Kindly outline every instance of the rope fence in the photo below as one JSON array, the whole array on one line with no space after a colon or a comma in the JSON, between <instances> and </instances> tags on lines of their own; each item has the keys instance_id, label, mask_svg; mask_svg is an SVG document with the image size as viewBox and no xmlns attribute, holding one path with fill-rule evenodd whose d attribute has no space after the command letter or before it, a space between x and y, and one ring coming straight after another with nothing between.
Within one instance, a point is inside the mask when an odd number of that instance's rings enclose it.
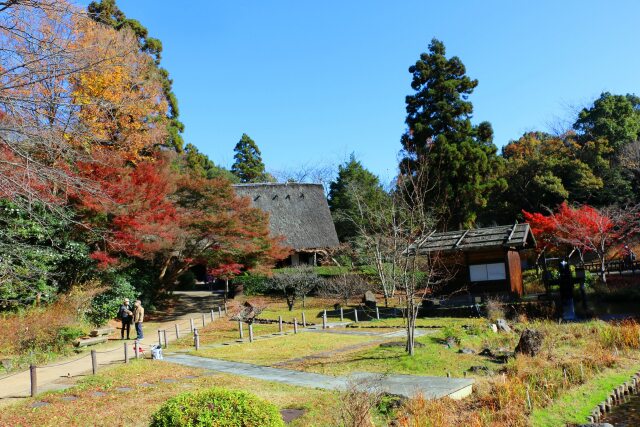
<instances>
[{"instance_id":1,"label":"rope fence","mask_svg":"<svg viewBox=\"0 0 640 427\"><path fill-rule=\"evenodd\" d=\"M0 384L7 379L29 372L30 380L30 396L35 397L38 393L38 371L73 364L88 358L91 358L91 365L92 373L96 375L99 365L103 366L124 360L124 363L128 363L131 357L138 359L145 356L146 352L151 352L154 348L161 347L168 348L168 340L185 338L192 335L194 339L194 345L199 349L199 342L198 329L202 328L215 321L223 318L227 316L227 307L218 306L212 309L207 313L198 313L196 317L189 318L188 321L176 322L170 327L158 330L158 344L150 345L141 343L137 340L123 342L123 347L116 347L112 349L100 351L93 349L89 353L74 359L58 363L43 365L30 364L28 371L19 371L4 376L0 378ZM112 359L105 363L98 364L98 355L115 353L117 352L123 352L124 358Z\"/></svg>"}]
</instances>

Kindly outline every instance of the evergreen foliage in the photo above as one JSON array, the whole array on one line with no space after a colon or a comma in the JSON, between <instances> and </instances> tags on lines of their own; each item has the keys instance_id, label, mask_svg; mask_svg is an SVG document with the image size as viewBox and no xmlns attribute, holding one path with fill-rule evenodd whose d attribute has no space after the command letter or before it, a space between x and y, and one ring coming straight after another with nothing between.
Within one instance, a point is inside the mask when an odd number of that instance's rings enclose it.
<instances>
[{"instance_id":1,"label":"evergreen foliage","mask_svg":"<svg viewBox=\"0 0 640 427\"><path fill-rule=\"evenodd\" d=\"M367 227L359 213L362 202L371 206L380 204L388 196L380 184L378 177L365 168L352 153L350 159L338 168L338 176L330 185L328 201L334 220L337 234L341 242L351 240L357 236L361 227Z\"/></svg>"},{"instance_id":2,"label":"evergreen foliage","mask_svg":"<svg viewBox=\"0 0 640 427\"><path fill-rule=\"evenodd\" d=\"M494 131L487 121L474 126L471 122L473 107L468 99L479 82L467 76L465 66L458 57L447 58L444 43L434 38L429 45L429 52L421 54L419 59L409 70L413 77L411 86L415 93L406 97L407 129L401 139L404 157L400 164L400 174L416 174L418 170L425 171L420 187L426 189L425 202L437 212L439 217L448 219L440 226L457 228L472 226L475 222L478 210L487 206L489 193L497 189L506 187L506 182L498 176L503 164L492 141Z\"/></svg>"},{"instance_id":3,"label":"evergreen foliage","mask_svg":"<svg viewBox=\"0 0 640 427\"><path fill-rule=\"evenodd\" d=\"M234 162L231 168L231 172L239 179L241 183L252 183L270 181L272 180L265 171L265 166L262 160L260 151L256 143L247 134L243 134L241 138L234 148Z\"/></svg>"}]
</instances>

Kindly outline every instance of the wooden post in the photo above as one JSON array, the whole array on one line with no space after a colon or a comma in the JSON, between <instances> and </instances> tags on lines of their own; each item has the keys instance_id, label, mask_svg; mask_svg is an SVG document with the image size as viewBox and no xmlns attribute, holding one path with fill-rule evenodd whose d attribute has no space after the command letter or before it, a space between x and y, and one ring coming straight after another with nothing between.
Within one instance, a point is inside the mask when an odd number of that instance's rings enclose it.
<instances>
[{"instance_id":1,"label":"wooden post","mask_svg":"<svg viewBox=\"0 0 640 427\"><path fill-rule=\"evenodd\" d=\"M139 341L137 340L135 340L134 345L134 351L135 359L138 359L139 357Z\"/></svg>"},{"instance_id":2,"label":"wooden post","mask_svg":"<svg viewBox=\"0 0 640 427\"><path fill-rule=\"evenodd\" d=\"M297 334L298 333L298 329L297 320L295 317L293 320L294 332L294 334Z\"/></svg>"},{"instance_id":3,"label":"wooden post","mask_svg":"<svg viewBox=\"0 0 640 427\"><path fill-rule=\"evenodd\" d=\"M124 344L124 358L125 364L127 364L129 363L129 359L128 348L126 341Z\"/></svg>"},{"instance_id":4,"label":"wooden post","mask_svg":"<svg viewBox=\"0 0 640 427\"><path fill-rule=\"evenodd\" d=\"M212 308L210 311L210 318L213 323L214 320L214 311Z\"/></svg>"},{"instance_id":5,"label":"wooden post","mask_svg":"<svg viewBox=\"0 0 640 427\"><path fill-rule=\"evenodd\" d=\"M190 320L190 327L192 334L194 331L194 323L193 318L188 319Z\"/></svg>"},{"instance_id":6,"label":"wooden post","mask_svg":"<svg viewBox=\"0 0 640 427\"><path fill-rule=\"evenodd\" d=\"M376 319L379 320L380 320L380 316L379 309L376 305Z\"/></svg>"},{"instance_id":7,"label":"wooden post","mask_svg":"<svg viewBox=\"0 0 640 427\"><path fill-rule=\"evenodd\" d=\"M327 319L326 310L323 311L322 322L322 329L326 329L327 327Z\"/></svg>"},{"instance_id":8,"label":"wooden post","mask_svg":"<svg viewBox=\"0 0 640 427\"><path fill-rule=\"evenodd\" d=\"M166 329L163 329L163 336L164 344L164 348L168 348L168 344L167 333Z\"/></svg>"},{"instance_id":9,"label":"wooden post","mask_svg":"<svg viewBox=\"0 0 640 427\"><path fill-rule=\"evenodd\" d=\"M31 397L35 397L37 393L37 369L36 365L30 365L30 373L31 393Z\"/></svg>"},{"instance_id":10,"label":"wooden post","mask_svg":"<svg viewBox=\"0 0 640 427\"><path fill-rule=\"evenodd\" d=\"M242 321L238 321L239 333L240 339L243 339L243 328Z\"/></svg>"},{"instance_id":11,"label":"wooden post","mask_svg":"<svg viewBox=\"0 0 640 427\"><path fill-rule=\"evenodd\" d=\"M344 314L343 307L340 307L340 321L343 322L344 322Z\"/></svg>"},{"instance_id":12,"label":"wooden post","mask_svg":"<svg viewBox=\"0 0 640 427\"><path fill-rule=\"evenodd\" d=\"M302 324L305 329L307 325L306 320L306 316L304 312L302 312Z\"/></svg>"},{"instance_id":13,"label":"wooden post","mask_svg":"<svg viewBox=\"0 0 640 427\"><path fill-rule=\"evenodd\" d=\"M248 324L249 336L249 342L252 343L254 339L253 332L253 327L252 323L250 323Z\"/></svg>"},{"instance_id":14,"label":"wooden post","mask_svg":"<svg viewBox=\"0 0 640 427\"><path fill-rule=\"evenodd\" d=\"M161 347L162 347L162 335L161 330L156 331L158 332L158 346Z\"/></svg>"},{"instance_id":15,"label":"wooden post","mask_svg":"<svg viewBox=\"0 0 640 427\"><path fill-rule=\"evenodd\" d=\"M220 306L218 306L218 317L221 318L222 318L222 310Z\"/></svg>"},{"instance_id":16,"label":"wooden post","mask_svg":"<svg viewBox=\"0 0 640 427\"><path fill-rule=\"evenodd\" d=\"M354 308L354 318L356 323L358 323L358 315L357 308Z\"/></svg>"},{"instance_id":17,"label":"wooden post","mask_svg":"<svg viewBox=\"0 0 640 427\"><path fill-rule=\"evenodd\" d=\"M202 314L202 326L205 327L205 314Z\"/></svg>"},{"instance_id":18,"label":"wooden post","mask_svg":"<svg viewBox=\"0 0 640 427\"><path fill-rule=\"evenodd\" d=\"M193 330L194 336L194 342L195 350L199 350L200 346L200 340L197 328Z\"/></svg>"},{"instance_id":19,"label":"wooden post","mask_svg":"<svg viewBox=\"0 0 640 427\"><path fill-rule=\"evenodd\" d=\"M97 357L96 350L91 350L91 357L92 367L92 371L94 375L97 373Z\"/></svg>"},{"instance_id":20,"label":"wooden post","mask_svg":"<svg viewBox=\"0 0 640 427\"><path fill-rule=\"evenodd\" d=\"M226 317L228 314L227 304L228 303L224 302L224 313Z\"/></svg>"},{"instance_id":21,"label":"wooden post","mask_svg":"<svg viewBox=\"0 0 640 427\"><path fill-rule=\"evenodd\" d=\"M282 316L278 316L279 333L283 333L283 325Z\"/></svg>"},{"instance_id":22,"label":"wooden post","mask_svg":"<svg viewBox=\"0 0 640 427\"><path fill-rule=\"evenodd\" d=\"M176 339L177 341L180 337L179 323L178 325L178 323L175 324L175 329Z\"/></svg>"}]
</instances>

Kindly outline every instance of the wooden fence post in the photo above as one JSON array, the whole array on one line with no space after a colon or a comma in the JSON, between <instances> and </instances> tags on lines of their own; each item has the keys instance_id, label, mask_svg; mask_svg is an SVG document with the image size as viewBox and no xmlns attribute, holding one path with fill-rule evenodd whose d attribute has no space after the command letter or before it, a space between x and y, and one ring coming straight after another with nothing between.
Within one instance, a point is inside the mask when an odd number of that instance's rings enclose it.
<instances>
[{"instance_id":1,"label":"wooden fence post","mask_svg":"<svg viewBox=\"0 0 640 427\"><path fill-rule=\"evenodd\" d=\"M178 325L178 323L175 324L175 329L176 339L177 341L180 337L179 323Z\"/></svg>"},{"instance_id":2,"label":"wooden fence post","mask_svg":"<svg viewBox=\"0 0 640 427\"><path fill-rule=\"evenodd\" d=\"M168 348L168 344L167 333L166 329L163 329L163 336L164 344L164 348Z\"/></svg>"},{"instance_id":3,"label":"wooden fence post","mask_svg":"<svg viewBox=\"0 0 640 427\"><path fill-rule=\"evenodd\" d=\"M326 329L327 327L327 317L326 310L323 311L322 322L322 329Z\"/></svg>"},{"instance_id":4,"label":"wooden fence post","mask_svg":"<svg viewBox=\"0 0 640 427\"><path fill-rule=\"evenodd\" d=\"M249 336L249 342L252 343L254 339L253 332L253 327L252 323L250 323L248 324Z\"/></svg>"},{"instance_id":5,"label":"wooden fence post","mask_svg":"<svg viewBox=\"0 0 640 427\"><path fill-rule=\"evenodd\" d=\"M124 356L125 364L127 364L129 363L129 359L128 346L126 342L124 344Z\"/></svg>"},{"instance_id":6,"label":"wooden fence post","mask_svg":"<svg viewBox=\"0 0 640 427\"><path fill-rule=\"evenodd\" d=\"M194 334L194 342L195 350L199 350L200 346L200 339L197 328L195 328L193 332Z\"/></svg>"},{"instance_id":7,"label":"wooden fence post","mask_svg":"<svg viewBox=\"0 0 640 427\"><path fill-rule=\"evenodd\" d=\"M297 320L295 317L293 320L294 332L294 334L297 334L298 332L298 327Z\"/></svg>"},{"instance_id":8,"label":"wooden fence post","mask_svg":"<svg viewBox=\"0 0 640 427\"><path fill-rule=\"evenodd\" d=\"M194 323L193 318L188 319L190 320L190 327L192 334L194 330Z\"/></svg>"},{"instance_id":9,"label":"wooden fence post","mask_svg":"<svg viewBox=\"0 0 640 427\"><path fill-rule=\"evenodd\" d=\"M158 329L158 346L161 347L162 347L162 335L161 330Z\"/></svg>"},{"instance_id":10,"label":"wooden fence post","mask_svg":"<svg viewBox=\"0 0 640 427\"><path fill-rule=\"evenodd\" d=\"M342 305L340 308L340 321L343 322L344 322L344 311Z\"/></svg>"},{"instance_id":11,"label":"wooden fence post","mask_svg":"<svg viewBox=\"0 0 640 427\"><path fill-rule=\"evenodd\" d=\"M304 312L302 312L302 324L304 328L305 326L305 329L307 325L306 320L306 316Z\"/></svg>"},{"instance_id":12,"label":"wooden fence post","mask_svg":"<svg viewBox=\"0 0 640 427\"><path fill-rule=\"evenodd\" d=\"M37 369L36 365L30 365L30 373L31 393L31 397L35 397L37 393Z\"/></svg>"},{"instance_id":13,"label":"wooden fence post","mask_svg":"<svg viewBox=\"0 0 640 427\"><path fill-rule=\"evenodd\" d=\"M279 333L283 333L283 329L282 316L278 316L279 332Z\"/></svg>"},{"instance_id":14,"label":"wooden fence post","mask_svg":"<svg viewBox=\"0 0 640 427\"><path fill-rule=\"evenodd\" d=\"M135 359L138 359L139 357L139 341L136 339L134 343L134 351Z\"/></svg>"},{"instance_id":15,"label":"wooden fence post","mask_svg":"<svg viewBox=\"0 0 640 427\"><path fill-rule=\"evenodd\" d=\"M354 308L354 318L356 323L358 323L358 315L357 308Z\"/></svg>"},{"instance_id":16,"label":"wooden fence post","mask_svg":"<svg viewBox=\"0 0 640 427\"><path fill-rule=\"evenodd\" d=\"M380 316L379 309L376 305L376 319L379 320L380 320Z\"/></svg>"},{"instance_id":17,"label":"wooden fence post","mask_svg":"<svg viewBox=\"0 0 640 427\"><path fill-rule=\"evenodd\" d=\"M205 314L202 314L202 326L205 327Z\"/></svg>"},{"instance_id":18,"label":"wooden fence post","mask_svg":"<svg viewBox=\"0 0 640 427\"><path fill-rule=\"evenodd\" d=\"M96 350L91 350L91 357L92 367L92 371L94 375L97 373L97 357Z\"/></svg>"},{"instance_id":19,"label":"wooden fence post","mask_svg":"<svg viewBox=\"0 0 640 427\"><path fill-rule=\"evenodd\" d=\"M212 308L210 311L210 318L213 323L214 320L214 311Z\"/></svg>"},{"instance_id":20,"label":"wooden fence post","mask_svg":"<svg viewBox=\"0 0 640 427\"><path fill-rule=\"evenodd\" d=\"M224 313L226 317L228 314L227 304L228 303L224 302Z\"/></svg>"},{"instance_id":21,"label":"wooden fence post","mask_svg":"<svg viewBox=\"0 0 640 427\"><path fill-rule=\"evenodd\" d=\"M222 318L222 310L220 306L218 306L218 317L221 318Z\"/></svg>"},{"instance_id":22,"label":"wooden fence post","mask_svg":"<svg viewBox=\"0 0 640 427\"><path fill-rule=\"evenodd\" d=\"M238 321L239 333L240 339L243 339L243 334L244 336L243 329L242 321Z\"/></svg>"}]
</instances>

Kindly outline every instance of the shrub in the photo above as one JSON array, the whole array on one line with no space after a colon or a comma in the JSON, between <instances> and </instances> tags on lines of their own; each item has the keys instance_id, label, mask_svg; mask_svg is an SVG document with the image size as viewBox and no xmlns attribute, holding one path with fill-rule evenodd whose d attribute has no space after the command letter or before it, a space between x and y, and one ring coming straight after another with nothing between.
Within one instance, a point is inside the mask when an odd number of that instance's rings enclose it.
<instances>
[{"instance_id":1,"label":"shrub","mask_svg":"<svg viewBox=\"0 0 640 427\"><path fill-rule=\"evenodd\" d=\"M600 338L603 346L610 349L616 348L618 349L631 348L636 349L640 348L640 325L635 320L629 319L615 324L608 324L600 328Z\"/></svg>"},{"instance_id":2,"label":"shrub","mask_svg":"<svg viewBox=\"0 0 640 427\"><path fill-rule=\"evenodd\" d=\"M264 295L269 292L268 281L268 277L260 275L246 274L245 275L235 278L234 281L243 285L243 293L247 296Z\"/></svg>"},{"instance_id":3,"label":"shrub","mask_svg":"<svg viewBox=\"0 0 640 427\"><path fill-rule=\"evenodd\" d=\"M462 341L463 336L465 334L461 327L456 326L446 325L442 330L444 340L454 339L455 343L459 345Z\"/></svg>"},{"instance_id":4,"label":"shrub","mask_svg":"<svg viewBox=\"0 0 640 427\"><path fill-rule=\"evenodd\" d=\"M152 417L151 427L219 427L223 426L246 427L284 427L284 423L277 409L274 405L260 399L246 392L227 390L215 387L210 389L193 393L183 393L165 402Z\"/></svg>"},{"instance_id":5,"label":"shrub","mask_svg":"<svg viewBox=\"0 0 640 427\"><path fill-rule=\"evenodd\" d=\"M136 291L127 278L120 276L115 276L111 287L93 297L90 308L86 315L87 320L94 325L99 326L116 317L119 308L124 298L128 298L133 301L135 299Z\"/></svg>"}]
</instances>

